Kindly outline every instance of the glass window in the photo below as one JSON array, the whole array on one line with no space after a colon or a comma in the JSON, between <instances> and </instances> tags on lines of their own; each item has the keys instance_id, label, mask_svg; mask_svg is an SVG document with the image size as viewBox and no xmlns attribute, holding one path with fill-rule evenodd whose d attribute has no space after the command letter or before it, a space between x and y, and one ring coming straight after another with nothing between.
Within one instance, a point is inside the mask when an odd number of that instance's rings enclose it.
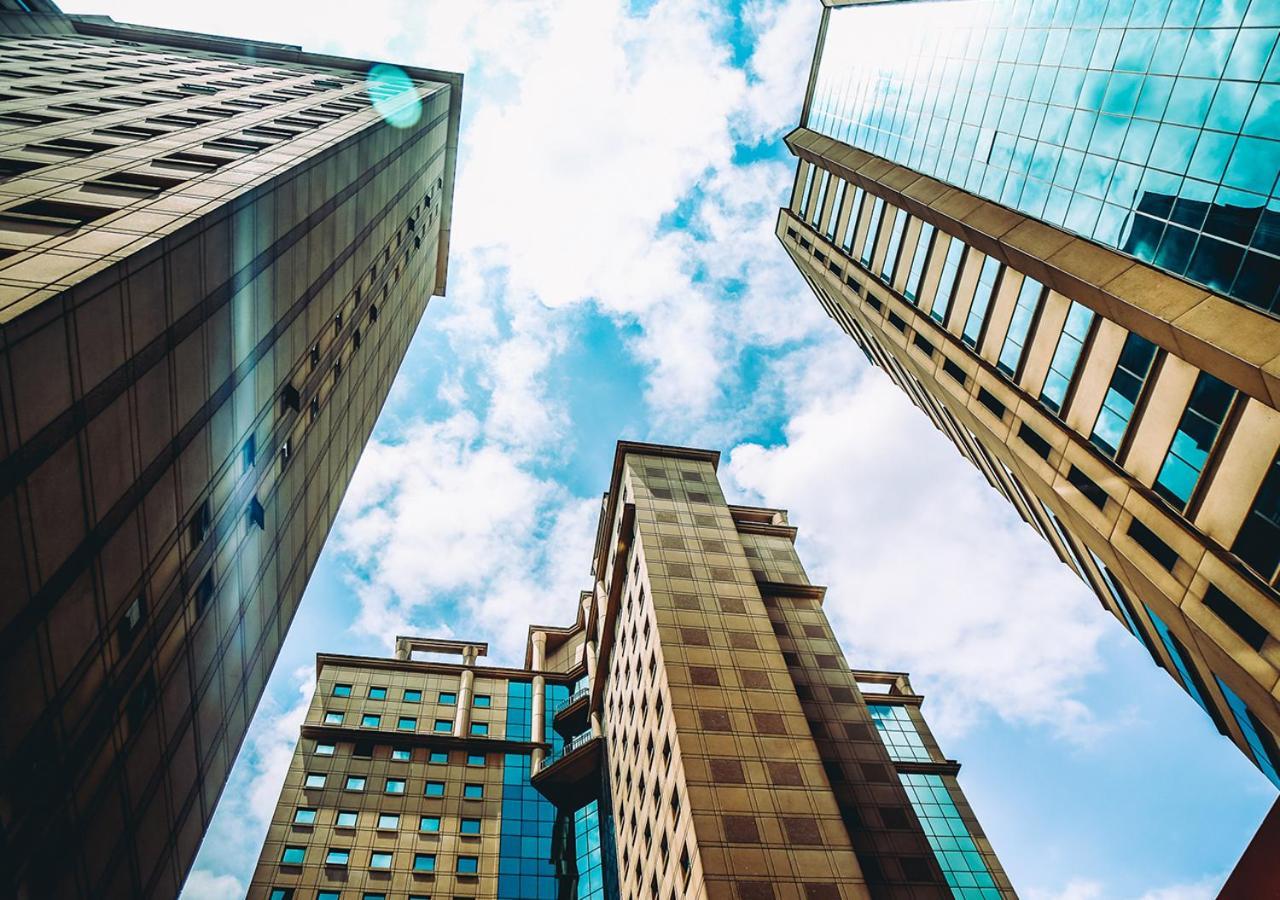
<instances>
[{"instance_id":1,"label":"glass window","mask_svg":"<svg viewBox=\"0 0 1280 900\"><path fill-rule=\"evenodd\" d=\"M1195 488L1236 394L1236 390L1213 376L1202 372L1197 378L1188 403L1154 484L1155 491L1180 509L1185 509Z\"/></svg>"},{"instance_id":2,"label":"glass window","mask_svg":"<svg viewBox=\"0 0 1280 900\"><path fill-rule=\"evenodd\" d=\"M397 778L387 778L385 784L384 793L389 794L401 794L405 793L406 785L405 779Z\"/></svg>"},{"instance_id":3,"label":"glass window","mask_svg":"<svg viewBox=\"0 0 1280 900\"><path fill-rule=\"evenodd\" d=\"M823 170L818 193L811 216L811 224L816 227L819 223L826 197L830 179L830 171Z\"/></svg>"},{"instance_id":4,"label":"glass window","mask_svg":"<svg viewBox=\"0 0 1280 900\"><path fill-rule=\"evenodd\" d=\"M1269 468L1251 508L1232 546L1232 551L1268 581L1272 581L1280 564L1280 455L1276 456Z\"/></svg>"},{"instance_id":5,"label":"glass window","mask_svg":"<svg viewBox=\"0 0 1280 900\"><path fill-rule=\"evenodd\" d=\"M379 727L381 718L380 715L370 714L363 714L361 722L362 726L375 728Z\"/></svg>"},{"instance_id":6,"label":"glass window","mask_svg":"<svg viewBox=\"0 0 1280 900\"><path fill-rule=\"evenodd\" d=\"M369 687L368 697L372 700L386 700L387 691L386 687L374 686Z\"/></svg>"},{"instance_id":7,"label":"glass window","mask_svg":"<svg viewBox=\"0 0 1280 900\"><path fill-rule=\"evenodd\" d=\"M293 900L295 891L291 888L272 888L269 895L269 900Z\"/></svg>"},{"instance_id":8,"label":"glass window","mask_svg":"<svg viewBox=\"0 0 1280 900\"><path fill-rule=\"evenodd\" d=\"M282 852L281 863L287 865L300 865L304 862L305 856L305 847L299 846L285 846Z\"/></svg>"},{"instance_id":9,"label":"glass window","mask_svg":"<svg viewBox=\"0 0 1280 900\"><path fill-rule=\"evenodd\" d=\"M429 754L428 762L432 764L447 764L449 761L449 752L433 750Z\"/></svg>"},{"instance_id":10,"label":"glass window","mask_svg":"<svg viewBox=\"0 0 1280 900\"><path fill-rule=\"evenodd\" d=\"M951 796L947 785L939 774L899 773L900 779L946 879L949 885L967 885L971 888L963 896L999 898L1000 893L982 856ZM955 892L959 897L962 889Z\"/></svg>"},{"instance_id":11,"label":"glass window","mask_svg":"<svg viewBox=\"0 0 1280 900\"><path fill-rule=\"evenodd\" d=\"M352 685L348 684L335 684L332 691L332 696L337 697L351 697Z\"/></svg>"},{"instance_id":12,"label":"glass window","mask_svg":"<svg viewBox=\"0 0 1280 900\"><path fill-rule=\"evenodd\" d=\"M435 870L436 855L429 853L416 853L414 857L413 870L420 872L431 872Z\"/></svg>"},{"instance_id":13,"label":"glass window","mask_svg":"<svg viewBox=\"0 0 1280 900\"><path fill-rule=\"evenodd\" d=\"M488 735L489 731L489 727L488 723L482 722L472 722L470 726L470 732L472 735L483 736Z\"/></svg>"},{"instance_id":14,"label":"glass window","mask_svg":"<svg viewBox=\"0 0 1280 900\"><path fill-rule=\"evenodd\" d=\"M325 774L312 773L306 774L305 787L309 789L322 788L325 786L326 778Z\"/></svg>"},{"instance_id":15,"label":"glass window","mask_svg":"<svg viewBox=\"0 0 1280 900\"><path fill-rule=\"evenodd\" d=\"M1280 788L1280 760L1274 739L1266 728L1257 718L1240 697L1215 675L1215 680L1259 767L1276 786Z\"/></svg>"},{"instance_id":16,"label":"glass window","mask_svg":"<svg viewBox=\"0 0 1280 900\"><path fill-rule=\"evenodd\" d=\"M325 859L325 865L336 866L345 866L349 864L350 851L346 849L330 848L327 852Z\"/></svg>"},{"instance_id":17,"label":"glass window","mask_svg":"<svg viewBox=\"0 0 1280 900\"><path fill-rule=\"evenodd\" d=\"M317 893L317 900L341 900L340 896L340 892L336 891L322 890Z\"/></svg>"},{"instance_id":18,"label":"glass window","mask_svg":"<svg viewBox=\"0 0 1280 900\"><path fill-rule=\"evenodd\" d=\"M1072 302L1050 364L1050 368L1040 395L1040 403L1054 413L1060 413L1082 354L1083 346L1095 317L1093 310L1077 302Z\"/></svg>"},{"instance_id":19,"label":"glass window","mask_svg":"<svg viewBox=\"0 0 1280 900\"><path fill-rule=\"evenodd\" d=\"M334 756L336 748L334 744L328 743L317 742L314 751L315 755L322 756Z\"/></svg>"},{"instance_id":20,"label":"glass window","mask_svg":"<svg viewBox=\"0 0 1280 900\"><path fill-rule=\"evenodd\" d=\"M464 785L463 797L467 799L479 799L483 797L484 788L482 784L470 783Z\"/></svg>"},{"instance_id":21,"label":"glass window","mask_svg":"<svg viewBox=\"0 0 1280 900\"><path fill-rule=\"evenodd\" d=\"M834 241L843 202L848 183L842 179L837 179L838 182L831 209L831 214L825 230L825 234L828 240Z\"/></svg>"},{"instance_id":22,"label":"glass window","mask_svg":"<svg viewBox=\"0 0 1280 900\"><path fill-rule=\"evenodd\" d=\"M370 869L391 869L393 854L389 852L379 851L372 851L370 859Z\"/></svg>"},{"instance_id":23,"label":"glass window","mask_svg":"<svg viewBox=\"0 0 1280 900\"><path fill-rule=\"evenodd\" d=\"M1091 442L1109 456L1115 456L1124 438L1137 403L1149 375L1156 356L1156 345L1134 333L1130 333L1127 337L1090 437Z\"/></svg>"},{"instance_id":24,"label":"glass window","mask_svg":"<svg viewBox=\"0 0 1280 900\"><path fill-rule=\"evenodd\" d=\"M427 781L425 785L424 796L429 797L440 797L444 796L444 782L438 781Z\"/></svg>"},{"instance_id":25,"label":"glass window","mask_svg":"<svg viewBox=\"0 0 1280 900\"><path fill-rule=\"evenodd\" d=\"M400 822L400 817L398 814L380 813L377 822L377 828L381 830L398 830Z\"/></svg>"},{"instance_id":26,"label":"glass window","mask_svg":"<svg viewBox=\"0 0 1280 900\"><path fill-rule=\"evenodd\" d=\"M440 818L437 816L421 816L419 830L422 832L434 833L439 831L440 827Z\"/></svg>"},{"instance_id":27,"label":"glass window","mask_svg":"<svg viewBox=\"0 0 1280 900\"><path fill-rule=\"evenodd\" d=\"M454 705L457 701L456 693L452 692L440 692L438 696L438 703L444 705Z\"/></svg>"},{"instance_id":28,"label":"glass window","mask_svg":"<svg viewBox=\"0 0 1280 900\"><path fill-rule=\"evenodd\" d=\"M841 243L841 248L847 253L852 253L852 248L865 191L860 187L855 186L854 193L850 205L850 210L844 234Z\"/></svg>"},{"instance_id":29,"label":"glass window","mask_svg":"<svg viewBox=\"0 0 1280 900\"><path fill-rule=\"evenodd\" d=\"M981 268L975 293L962 334L962 340L971 347L976 347L989 310L1001 264L995 257L986 257Z\"/></svg>"},{"instance_id":30,"label":"glass window","mask_svg":"<svg viewBox=\"0 0 1280 900\"><path fill-rule=\"evenodd\" d=\"M918 294L923 274L927 264L932 239L936 231L935 226L923 222L914 249L910 255L910 268L903 295L914 304L918 304Z\"/></svg>"},{"instance_id":31,"label":"glass window","mask_svg":"<svg viewBox=\"0 0 1280 900\"><path fill-rule=\"evenodd\" d=\"M345 810L340 810L337 815L335 822L335 826L339 828L356 828L358 815L357 811Z\"/></svg>"},{"instance_id":32,"label":"glass window","mask_svg":"<svg viewBox=\"0 0 1280 900\"><path fill-rule=\"evenodd\" d=\"M919 761L930 762L932 758L925 746L907 709L899 706L868 704L868 710L879 734L892 759L902 761Z\"/></svg>"},{"instance_id":33,"label":"glass window","mask_svg":"<svg viewBox=\"0 0 1280 900\"><path fill-rule=\"evenodd\" d=\"M1199 705L1208 713L1210 709L1203 692L1200 680L1180 641L1172 633L1165 622L1153 612L1149 605L1143 604L1161 642L1176 668L1180 680L1186 690Z\"/></svg>"},{"instance_id":34,"label":"glass window","mask_svg":"<svg viewBox=\"0 0 1280 900\"><path fill-rule=\"evenodd\" d=\"M473 700L473 707L478 708L489 708L491 705L491 698L489 695L479 694L475 694Z\"/></svg>"},{"instance_id":35,"label":"glass window","mask_svg":"<svg viewBox=\"0 0 1280 900\"><path fill-rule=\"evenodd\" d=\"M422 690L406 689L404 692L403 700L406 702L417 703L421 702L422 696Z\"/></svg>"},{"instance_id":36,"label":"glass window","mask_svg":"<svg viewBox=\"0 0 1280 900\"><path fill-rule=\"evenodd\" d=\"M463 834L476 835L481 833L481 820L477 818L462 818L460 824L460 832Z\"/></svg>"},{"instance_id":37,"label":"glass window","mask_svg":"<svg viewBox=\"0 0 1280 900\"><path fill-rule=\"evenodd\" d=\"M439 733L448 733L453 731L453 724L452 720L442 719L435 719L433 725L433 731Z\"/></svg>"},{"instance_id":38,"label":"glass window","mask_svg":"<svg viewBox=\"0 0 1280 900\"><path fill-rule=\"evenodd\" d=\"M948 248L939 282L930 314L933 319L941 323L945 323L966 246L963 242L955 238L947 238L950 242Z\"/></svg>"},{"instance_id":39,"label":"glass window","mask_svg":"<svg viewBox=\"0 0 1280 900\"><path fill-rule=\"evenodd\" d=\"M303 825L311 825L316 822L317 810L313 808L296 808L293 823Z\"/></svg>"},{"instance_id":40,"label":"glass window","mask_svg":"<svg viewBox=\"0 0 1280 900\"><path fill-rule=\"evenodd\" d=\"M417 719L414 717L409 717L403 716L398 718L397 723L397 730L415 731L417 727Z\"/></svg>"},{"instance_id":41,"label":"glass window","mask_svg":"<svg viewBox=\"0 0 1280 900\"><path fill-rule=\"evenodd\" d=\"M1023 355L1030 330L1039 310L1044 291L1043 286L1036 280L1028 276L1024 279L1018 295L1009 327L998 359L997 368L1011 378L1015 377Z\"/></svg>"},{"instance_id":42,"label":"glass window","mask_svg":"<svg viewBox=\"0 0 1280 900\"><path fill-rule=\"evenodd\" d=\"M894 215L886 254L881 267L880 279L887 284L891 284L896 273L898 256L908 217L906 211L902 209L897 209Z\"/></svg>"},{"instance_id":43,"label":"glass window","mask_svg":"<svg viewBox=\"0 0 1280 900\"><path fill-rule=\"evenodd\" d=\"M457 859L457 872L464 874L474 874L478 872L478 857L472 856L459 856Z\"/></svg>"},{"instance_id":44,"label":"glass window","mask_svg":"<svg viewBox=\"0 0 1280 900\"><path fill-rule=\"evenodd\" d=\"M394 761L410 761L412 758L412 751L408 748L393 748L391 752L391 759Z\"/></svg>"},{"instance_id":45,"label":"glass window","mask_svg":"<svg viewBox=\"0 0 1280 900\"><path fill-rule=\"evenodd\" d=\"M366 779L364 776L347 776L345 784L345 789L349 791L362 791L365 789Z\"/></svg>"},{"instance_id":46,"label":"glass window","mask_svg":"<svg viewBox=\"0 0 1280 900\"><path fill-rule=\"evenodd\" d=\"M343 723L343 713L330 711L325 713L324 718L324 723L327 724L339 725Z\"/></svg>"},{"instance_id":47,"label":"glass window","mask_svg":"<svg viewBox=\"0 0 1280 900\"><path fill-rule=\"evenodd\" d=\"M362 895L361 900L387 900L387 895L382 892L364 892Z\"/></svg>"},{"instance_id":48,"label":"glass window","mask_svg":"<svg viewBox=\"0 0 1280 900\"><path fill-rule=\"evenodd\" d=\"M865 236L860 254L860 260L865 267L870 265L876 241L883 217L885 204L882 198L875 197L872 208L868 230Z\"/></svg>"},{"instance_id":49,"label":"glass window","mask_svg":"<svg viewBox=\"0 0 1280 900\"><path fill-rule=\"evenodd\" d=\"M486 766L486 754L480 753L468 753L466 763L469 766Z\"/></svg>"},{"instance_id":50,"label":"glass window","mask_svg":"<svg viewBox=\"0 0 1280 900\"><path fill-rule=\"evenodd\" d=\"M807 208L810 195L817 168L815 165L810 164L806 173L798 209L799 216L803 218Z\"/></svg>"}]
</instances>

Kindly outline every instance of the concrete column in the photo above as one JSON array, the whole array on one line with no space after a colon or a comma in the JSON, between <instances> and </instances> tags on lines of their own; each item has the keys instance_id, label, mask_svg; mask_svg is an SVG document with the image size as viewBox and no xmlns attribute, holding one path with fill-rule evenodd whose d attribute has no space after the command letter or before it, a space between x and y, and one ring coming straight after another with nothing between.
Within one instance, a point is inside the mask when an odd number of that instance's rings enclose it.
<instances>
[{"instance_id":1,"label":"concrete column","mask_svg":"<svg viewBox=\"0 0 1280 900\"><path fill-rule=\"evenodd\" d=\"M584 658L586 666L586 673L589 686L594 683L597 663L596 641L588 639L584 644Z\"/></svg>"},{"instance_id":2,"label":"concrete column","mask_svg":"<svg viewBox=\"0 0 1280 900\"><path fill-rule=\"evenodd\" d=\"M409 642L403 638L398 638L395 652L397 660L406 661L410 659L411 654Z\"/></svg>"},{"instance_id":3,"label":"concrete column","mask_svg":"<svg viewBox=\"0 0 1280 900\"><path fill-rule=\"evenodd\" d=\"M531 740L535 742L546 742L545 700L545 676L536 673L532 679ZM547 637L545 632L537 631L532 634L531 667L535 673L540 672L545 668L545 652ZM541 748L535 748L531 755L531 774L539 772L545 761L546 751Z\"/></svg>"},{"instance_id":4,"label":"concrete column","mask_svg":"<svg viewBox=\"0 0 1280 900\"><path fill-rule=\"evenodd\" d=\"M603 731L601 719L599 713L594 710L590 715L590 729L593 737L599 737L603 736Z\"/></svg>"},{"instance_id":5,"label":"concrete column","mask_svg":"<svg viewBox=\"0 0 1280 900\"><path fill-rule=\"evenodd\" d=\"M474 691L474 666L477 655L474 647L466 647L463 652L464 668L461 674L459 689L457 693L457 707L455 712L454 733L455 737L465 737L469 731Z\"/></svg>"}]
</instances>

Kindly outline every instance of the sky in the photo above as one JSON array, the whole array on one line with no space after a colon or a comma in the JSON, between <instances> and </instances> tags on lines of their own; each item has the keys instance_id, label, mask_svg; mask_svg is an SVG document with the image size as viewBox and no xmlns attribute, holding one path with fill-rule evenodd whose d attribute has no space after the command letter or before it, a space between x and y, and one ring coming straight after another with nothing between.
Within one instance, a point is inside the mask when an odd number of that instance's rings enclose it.
<instances>
[{"instance_id":1,"label":"sky","mask_svg":"<svg viewBox=\"0 0 1280 900\"><path fill-rule=\"evenodd\" d=\"M784 507L799 530L798 549L813 582L828 585L826 610L853 666L909 671L943 751L963 764L959 780L1015 886L1027 900L1197 900L1214 896L1271 804L1276 792L955 449L824 314L771 232L795 171L781 138L796 124L821 10L820 0L632 0L397 0L183 3L136 0L65 0L65 11L107 14L120 21L293 43L312 50L466 73L448 293L428 306L330 534L183 894L184 900L243 896L312 691L317 651L390 655L395 634L457 635L490 641L492 663L521 661L528 620L569 622L589 576L592 535L619 437L722 449L720 474L730 501Z\"/></svg>"}]
</instances>

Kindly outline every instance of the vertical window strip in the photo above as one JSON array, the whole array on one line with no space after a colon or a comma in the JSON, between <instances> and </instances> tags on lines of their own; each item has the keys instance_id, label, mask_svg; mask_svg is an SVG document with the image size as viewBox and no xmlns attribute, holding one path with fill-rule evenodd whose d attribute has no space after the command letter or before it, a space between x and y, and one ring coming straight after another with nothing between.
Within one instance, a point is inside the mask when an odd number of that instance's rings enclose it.
<instances>
[{"instance_id":1,"label":"vertical window strip","mask_svg":"<svg viewBox=\"0 0 1280 900\"><path fill-rule=\"evenodd\" d=\"M1001 263L996 258L988 256L984 261L981 269L972 304L970 308L962 334L962 341L975 349L989 311Z\"/></svg>"},{"instance_id":2,"label":"vertical window strip","mask_svg":"<svg viewBox=\"0 0 1280 900\"><path fill-rule=\"evenodd\" d=\"M832 212L825 233L828 240L834 241L842 206L848 183L842 179L839 179L832 205Z\"/></svg>"},{"instance_id":3,"label":"vertical window strip","mask_svg":"<svg viewBox=\"0 0 1280 900\"><path fill-rule=\"evenodd\" d=\"M931 757L908 711L904 707L890 705L868 704L867 708L875 726L891 758L900 761L931 761Z\"/></svg>"},{"instance_id":4,"label":"vertical window strip","mask_svg":"<svg viewBox=\"0 0 1280 900\"><path fill-rule=\"evenodd\" d=\"M1185 510L1208 460L1237 391L1212 375L1202 372L1197 378L1187 405L1153 486L1154 490L1181 510Z\"/></svg>"},{"instance_id":5,"label":"vertical window strip","mask_svg":"<svg viewBox=\"0 0 1280 900\"><path fill-rule=\"evenodd\" d=\"M932 318L941 323L945 323L966 246L963 242L956 238L950 238L950 242L939 283L930 314Z\"/></svg>"},{"instance_id":6,"label":"vertical window strip","mask_svg":"<svg viewBox=\"0 0 1280 900\"><path fill-rule=\"evenodd\" d=\"M864 266L869 266L882 220L885 206L883 198L875 197L873 204L867 233L864 239L860 255L860 260Z\"/></svg>"},{"instance_id":7,"label":"vertical window strip","mask_svg":"<svg viewBox=\"0 0 1280 900\"><path fill-rule=\"evenodd\" d=\"M831 176L829 171L823 170L822 177L814 209L810 220L812 225L816 228L820 222L824 205Z\"/></svg>"},{"instance_id":8,"label":"vertical window strip","mask_svg":"<svg viewBox=\"0 0 1280 900\"><path fill-rule=\"evenodd\" d=\"M1070 307L1055 349L1040 397L1040 403L1057 415L1061 412L1082 353L1084 343L1096 315L1090 308L1073 301Z\"/></svg>"},{"instance_id":9,"label":"vertical window strip","mask_svg":"<svg viewBox=\"0 0 1280 900\"><path fill-rule=\"evenodd\" d=\"M940 775L903 772L899 777L921 824L947 882L957 897L1000 897L999 892L988 867Z\"/></svg>"},{"instance_id":10,"label":"vertical window strip","mask_svg":"<svg viewBox=\"0 0 1280 900\"><path fill-rule=\"evenodd\" d=\"M1127 337L1090 437L1090 442L1114 459L1125 437L1138 401L1152 369L1157 349L1153 343L1133 332Z\"/></svg>"},{"instance_id":11,"label":"vertical window strip","mask_svg":"<svg viewBox=\"0 0 1280 900\"><path fill-rule=\"evenodd\" d=\"M1090 584L1087 574L1087 570L1079 556L1072 541L1057 516L1049 509L1047 505L1040 501L1041 508L1048 518L1073 563L1073 566L1077 573L1086 584Z\"/></svg>"},{"instance_id":12,"label":"vertical window strip","mask_svg":"<svg viewBox=\"0 0 1280 900\"><path fill-rule=\"evenodd\" d=\"M802 219L805 216L817 166L810 164L807 172L802 191L800 203L797 212Z\"/></svg>"},{"instance_id":13,"label":"vertical window strip","mask_svg":"<svg viewBox=\"0 0 1280 900\"><path fill-rule=\"evenodd\" d=\"M865 190L855 185L853 196L850 205L850 211L841 245L842 249L847 253L852 254L853 244L860 214L865 195Z\"/></svg>"},{"instance_id":14,"label":"vertical window strip","mask_svg":"<svg viewBox=\"0 0 1280 900\"><path fill-rule=\"evenodd\" d=\"M1164 647L1174 664L1184 688L1201 707L1212 717L1209 705L1201 689L1199 679L1194 673L1191 662L1185 655L1182 645L1172 633L1166 624L1145 602L1143 605Z\"/></svg>"},{"instance_id":15,"label":"vertical window strip","mask_svg":"<svg viewBox=\"0 0 1280 900\"><path fill-rule=\"evenodd\" d=\"M1096 567L1102 575L1103 583L1130 631L1147 648L1149 652L1153 652L1145 633L1138 624L1136 611L1132 606L1126 594L1112 572L1101 559L1087 545L1085 549Z\"/></svg>"},{"instance_id":16,"label":"vertical window strip","mask_svg":"<svg viewBox=\"0 0 1280 900\"><path fill-rule=\"evenodd\" d=\"M1014 311L997 363L997 368L1011 378L1015 377L1023 356L1028 336L1033 322L1039 310L1044 292L1043 285L1027 275L1024 279L1017 298Z\"/></svg>"},{"instance_id":17,"label":"vertical window strip","mask_svg":"<svg viewBox=\"0 0 1280 900\"><path fill-rule=\"evenodd\" d=\"M1280 454L1277 454L1265 476L1249 512L1232 546L1232 552L1263 576L1266 581L1273 581L1280 563Z\"/></svg>"},{"instance_id":18,"label":"vertical window strip","mask_svg":"<svg viewBox=\"0 0 1280 900\"><path fill-rule=\"evenodd\" d=\"M907 221L907 211L898 208L894 216L886 254L881 268L880 277L884 283L891 284L896 272L896 263Z\"/></svg>"},{"instance_id":19,"label":"vertical window strip","mask_svg":"<svg viewBox=\"0 0 1280 900\"><path fill-rule=\"evenodd\" d=\"M1274 740L1240 697L1215 675L1215 680L1259 767L1275 786L1280 787L1280 763L1277 759Z\"/></svg>"},{"instance_id":20,"label":"vertical window strip","mask_svg":"<svg viewBox=\"0 0 1280 900\"><path fill-rule=\"evenodd\" d=\"M934 226L928 223L922 223L915 248L911 255L911 262L908 276L903 295L914 304L918 306L918 292L929 254L933 237L936 230Z\"/></svg>"}]
</instances>

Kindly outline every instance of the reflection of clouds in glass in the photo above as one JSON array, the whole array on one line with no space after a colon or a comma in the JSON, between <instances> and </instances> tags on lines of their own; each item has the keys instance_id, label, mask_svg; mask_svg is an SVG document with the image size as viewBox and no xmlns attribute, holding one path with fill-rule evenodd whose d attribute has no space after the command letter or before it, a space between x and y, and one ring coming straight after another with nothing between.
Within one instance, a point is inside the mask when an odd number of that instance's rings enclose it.
<instances>
[{"instance_id":1,"label":"reflection of clouds in glass","mask_svg":"<svg viewBox=\"0 0 1280 900\"><path fill-rule=\"evenodd\" d=\"M396 66L384 64L375 64L366 75L366 88L375 110L388 124L398 128L411 127L419 121L422 113L422 106L416 86L405 72Z\"/></svg>"}]
</instances>

